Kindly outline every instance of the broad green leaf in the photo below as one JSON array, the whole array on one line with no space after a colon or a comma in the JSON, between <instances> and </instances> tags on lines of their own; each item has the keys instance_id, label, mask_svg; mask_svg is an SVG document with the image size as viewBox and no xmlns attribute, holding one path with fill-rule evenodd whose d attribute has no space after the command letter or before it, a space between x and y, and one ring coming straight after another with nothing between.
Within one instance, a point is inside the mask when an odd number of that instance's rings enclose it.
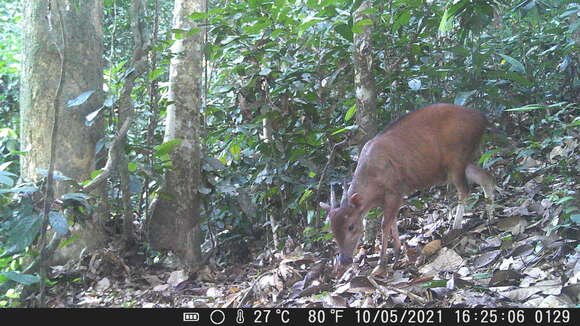
<instances>
[{"instance_id":1,"label":"broad green leaf","mask_svg":"<svg viewBox=\"0 0 580 326\"><path fill-rule=\"evenodd\" d=\"M344 117L344 121L347 122L354 116L357 110L357 107L355 103L354 106L353 104L346 113Z\"/></svg>"},{"instance_id":2,"label":"broad green leaf","mask_svg":"<svg viewBox=\"0 0 580 326\"><path fill-rule=\"evenodd\" d=\"M272 23L268 20L264 20L262 21L258 21L253 25L244 27L243 29L246 34L255 34L270 26L271 26Z\"/></svg>"},{"instance_id":3,"label":"broad green leaf","mask_svg":"<svg viewBox=\"0 0 580 326\"><path fill-rule=\"evenodd\" d=\"M151 81L153 81L157 79L162 76L165 72L165 67L160 67L155 70L150 72L149 71L148 78Z\"/></svg>"},{"instance_id":4,"label":"broad green leaf","mask_svg":"<svg viewBox=\"0 0 580 326\"><path fill-rule=\"evenodd\" d=\"M189 18L195 21L198 21L203 20L208 18L208 13L202 12L194 12L188 16Z\"/></svg>"},{"instance_id":5,"label":"broad green leaf","mask_svg":"<svg viewBox=\"0 0 580 326\"><path fill-rule=\"evenodd\" d=\"M67 101L67 107L79 106L80 105L86 102L91 95L95 92L95 90L91 90L82 93L74 99Z\"/></svg>"},{"instance_id":6,"label":"broad green leaf","mask_svg":"<svg viewBox=\"0 0 580 326\"><path fill-rule=\"evenodd\" d=\"M299 200L299 204L302 205L303 205L305 201L309 199L313 194L313 191L310 189L306 189L303 193L300 199Z\"/></svg>"},{"instance_id":7,"label":"broad green leaf","mask_svg":"<svg viewBox=\"0 0 580 326\"><path fill-rule=\"evenodd\" d=\"M0 138L17 138L18 136L13 129L9 128L0 128Z\"/></svg>"},{"instance_id":8,"label":"broad green leaf","mask_svg":"<svg viewBox=\"0 0 580 326\"><path fill-rule=\"evenodd\" d=\"M306 30L310 27L324 20L318 17L314 17L310 16L312 17L307 17L304 21L304 23L299 26L299 28L300 32L304 32Z\"/></svg>"},{"instance_id":9,"label":"broad green leaf","mask_svg":"<svg viewBox=\"0 0 580 326\"><path fill-rule=\"evenodd\" d=\"M180 40L186 37L194 35L200 32L201 30L200 28L194 27L188 30L186 29L173 29L171 30L173 33L175 40Z\"/></svg>"},{"instance_id":10,"label":"broad green leaf","mask_svg":"<svg viewBox=\"0 0 580 326\"><path fill-rule=\"evenodd\" d=\"M421 80L419 79L412 79L410 80L409 80L408 84L411 90L416 91L420 90L422 85Z\"/></svg>"},{"instance_id":11,"label":"broad green leaf","mask_svg":"<svg viewBox=\"0 0 580 326\"><path fill-rule=\"evenodd\" d=\"M446 9L441 19L439 26L439 31L443 33L447 32L447 31L451 30L451 29L453 25L453 16L449 14L449 10L447 9Z\"/></svg>"},{"instance_id":12,"label":"broad green leaf","mask_svg":"<svg viewBox=\"0 0 580 326\"><path fill-rule=\"evenodd\" d=\"M367 19L363 19L355 23L352 28L352 32L356 34L362 33L364 31L364 27L367 26L374 24L372 23L374 22L370 19L366 18Z\"/></svg>"},{"instance_id":13,"label":"broad green leaf","mask_svg":"<svg viewBox=\"0 0 580 326\"><path fill-rule=\"evenodd\" d=\"M353 36L352 27L347 24L343 23L342 24L338 24L334 29L336 32L348 41L351 42L353 41Z\"/></svg>"},{"instance_id":14,"label":"broad green leaf","mask_svg":"<svg viewBox=\"0 0 580 326\"><path fill-rule=\"evenodd\" d=\"M53 172L53 176L54 180L59 181L71 181L72 179L66 176L61 172L57 170L54 170ZM48 172L46 169L38 168L37 167L36 171L38 174L44 177L48 177Z\"/></svg>"},{"instance_id":15,"label":"broad green leaf","mask_svg":"<svg viewBox=\"0 0 580 326\"><path fill-rule=\"evenodd\" d=\"M184 140L177 138L176 139L170 140L166 142L159 145L155 146L155 155L160 157L171 152L173 148L179 145Z\"/></svg>"},{"instance_id":16,"label":"broad green leaf","mask_svg":"<svg viewBox=\"0 0 580 326\"><path fill-rule=\"evenodd\" d=\"M135 162L129 162L128 165L128 171L131 172L135 172L137 168L137 163Z\"/></svg>"},{"instance_id":17,"label":"broad green leaf","mask_svg":"<svg viewBox=\"0 0 580 326\"><path fill-rule=\"evenodd\" d=\"M92 126L96 120L99 114L105 106L102 106L102 107L88 114L85 118L85 125L88 126Z\"/></svg>"},{"instance_id":18,"label":"broad green leaf","mask_svg":"<svg viewBox=\"0 0 580 326\"><path fill-rule=\"evenodd\" d=\"M90 196L86 194L82 193L74 193L70 192L72 193L67 193L62 195L61 198L63 200L71 200L82 201L90 199Z\"/></svg>"},{"instance_id":19,"label":"broad green leaf","mask_svg":"<svg viewBox=\"0 0 580 326\"><path fill-rule=\"evenodd\" d=\"M235 158L233 159L238 159L240 155L241 149L240 145L236 143L231 143L229 147L229 151L232 155Z\"/></svg>"},{"instance_id":20,"label":"broad green leaf","mask_svg":"<svg viewBox=\"0 0 580 326\"><path fill-rule=\"evenodd\" d=\"M5 170L15 161L8 161L6 162L5 162L1 164L0 165L0 172ZM12 175L16 177L15 173L14 175L13 173ZM10 172L6 172L4 173L8 173Z\"/></svg>"},{"instance_id":21,"label":"broad green leaf","mask_svg":"<svg viewBox=\"0 0 580 326\"><path fill-rule=\"evenodd\" d=\"M0 184L3 184L9 187L11 187L15 184L14 183L13 177L15 177L15 175L9 172L4 171L0 171Z\"/></svg>"},{"instance_id":22,"label":"broad green leaf","mask_svg":"<svg viewBox=\"0 0 580 326\"><path fill-rule=\"evenodd\" d=\"M32 243L38 234L41 226L42 220L40 216L36 214L32 214L25 216L19 216L17 221L15 225L7 232L8 238L6 244L8 254L22 251Z\"/></svg>"},{"instance_id":23,"label":"broad green leaf","mask_svg":"<svg viewBox=\"0 0 580 326\"><path fill-rule=\"evenodd\" d=\"M32 193L38 191L38 187L32 186L20 186L16 187L8 189L0 189L0 194L5 193L20 193L27 194Z\"/></svg>"},{"instance_id":24,"label":"broad green leaf","mask_svg":"<svg viewBox=\"0 0 580 326\"><path fill-rule=\"evenodd\" d=\"M52 228L58 235L62 236L66 236L68 233L68 224L66 218L59 212L54 211L50 211L49 214L49 222Z\"/></svg>"},{"instance_id":25,"label":"broad green leaf","mask_svg":"<svg viewBox=\"0 0 580 326\"><path fill-rule=\"evenodd\" d=\"M207 193L208 195L211 191L212 190L206 187L201 186L197 189L199 193L207 195Z\"/></svg>"},{"instance_id":26,"label":"broad green leaf","mask_svg":"<svg viewBox=\"0 0 580 326\"><path fill-rule=\"evenodd\" d=\"M20 284L29 285L40 282L40 278L36 275L29 274L25 274L18 272L12 271L8 271L10 272L1 272L0 275L2 275L13 281L20 283Z\"/></svg>"},{"instance_id":27,"label":"broad green leaf","mask_svg":"<svg viewBox=\"0 0 580 326\"><path fill-rule=\"evenodd\" d=\"M525 69L522 63L514 58L507 55L501 54L499 54L504 60L510 64L510 71L513 71L521 73L525 73Z\"/></svg>"}]
</instances>

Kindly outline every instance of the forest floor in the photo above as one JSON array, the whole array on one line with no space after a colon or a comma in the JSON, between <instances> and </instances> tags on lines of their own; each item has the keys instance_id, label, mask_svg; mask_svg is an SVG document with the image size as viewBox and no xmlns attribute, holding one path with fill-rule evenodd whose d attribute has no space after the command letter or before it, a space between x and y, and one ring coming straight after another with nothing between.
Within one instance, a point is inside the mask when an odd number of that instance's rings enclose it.
<instances>
[{"instance_id":1,"label":"forest floor","mask_svg":"<svg viewBox=\"0 0 580 326\"><path fill-rule=\"evenodd\" d=\"M329 240L321 250L306 250L299 239L287 238L285 252L274 252L262 243L236 243L222 250L194 275L159 264L146 264L134 253L120 252L114 245L68 265L53 267L52 278L58 280L50 289L49 306L56 307L414 307L573 307L580 303L580 254L577 250L578 236L574 228L555 229L564 207L538 195L554 189L569 189L578 193L580 185L560 182L557 178L546 179L539 175L518 186L511 186L508 178L498 181L499 200L495 212L498 221L489 226L483 218L485 205L481 194L475 191L471 198L472 206L465 218L463 230L449 232L448 208L456 194L440 186L421 193L428 205L423 204L415 197L407 200L400 213L399 228L405 248L399 265L381 277L370 276L378 261L380 243L360 245L354 263L340 279L332 274L332 257L336 246ZM233 261L242 248L248 257L245 263Z\"/></svg>"}]
</instances>

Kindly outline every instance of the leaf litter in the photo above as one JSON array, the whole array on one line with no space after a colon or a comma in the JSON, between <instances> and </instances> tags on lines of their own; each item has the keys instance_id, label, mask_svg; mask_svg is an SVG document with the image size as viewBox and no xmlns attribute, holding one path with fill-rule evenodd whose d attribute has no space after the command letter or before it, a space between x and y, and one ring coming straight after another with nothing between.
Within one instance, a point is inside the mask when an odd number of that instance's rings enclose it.
<instances>
[{"instance_id":1,"label":"leaf litter","mask_svg":"<svg viewBox=\"0 0 580 326\"><path fill-rule=\"evenodd\" d=\"M503 195L496 211L496 222L486 224L480 197L475 198L476 204L466 216L467 222L462 230L449 231L448 208L452 200L442 195L443 187L427 195L425 208L404 207L399 218L399 228L405 245L400 265L389 264L387 274L372 277L371 272L378 263L380 240L360 245L354 262L340 278L333 275L333 256L336 246L328 240L318 249L310 248L298 238L286 237L286 250L276 251L261 243L251 244L245 250L250 258L244 263L238 261L239 244L229 252L214 255L205 266L191 273L171 263L170 259L154 264L122 254L115 243L74 263L52 268L52 278L64 279L51 288L49 305L55 307L266 307L341 307L574 307L580 303L580 252L577 239L560 235L554 228L563 211L562 206L538 197L539 189L547 186L534 178L521 186L502 190Z\"/></svg>"}]
</instances>

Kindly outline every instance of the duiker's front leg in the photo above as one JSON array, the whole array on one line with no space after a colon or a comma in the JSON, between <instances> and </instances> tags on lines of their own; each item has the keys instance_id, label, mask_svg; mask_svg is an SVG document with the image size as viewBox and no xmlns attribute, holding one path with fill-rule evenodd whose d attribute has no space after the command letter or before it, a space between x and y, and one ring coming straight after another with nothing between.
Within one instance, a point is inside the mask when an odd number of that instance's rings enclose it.
<instances>
[{"instance_id":1,"label":"duiker's front leg","mask_svg":"<svg viewBox=\"0 0 580 326\"><path fill-rule=\"evenodd\" d=\"M397 224L396 225L397 216L402 200L402 196L398 195L387 195L385 199L383 206L384 215L382 221L382 228L381 247L379 264L372 273L374 275L382 274L386 269L387 262L386 253L389 237L393 237L394 259L395 263L399 257L401 244L398 231Z\"/></svg>"}]
</instances>

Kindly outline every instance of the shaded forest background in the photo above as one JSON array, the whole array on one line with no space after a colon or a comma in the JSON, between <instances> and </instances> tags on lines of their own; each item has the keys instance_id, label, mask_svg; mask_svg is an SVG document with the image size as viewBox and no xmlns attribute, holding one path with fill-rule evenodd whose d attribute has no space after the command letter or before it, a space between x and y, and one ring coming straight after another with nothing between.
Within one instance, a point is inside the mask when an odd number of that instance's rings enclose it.
<instances>
[{"instance_id":1,"label":"shaded forest background","mask_svg":"<svg viewBox=\"0 0 580 326\"><path fill-rule=\"evenodd\" d=\"M453 304L460 277L479 275L468 288L485 293L485 299L463 302L467 306L521 304L536 295L558 297L554 306L578 305L580 203L578 198L580 70L580 5L571 1L488 1L484 0L436 1L265 0L215 1L104 0L96 9L102 19L86 11L80 1L53 1L49 9L52 29L38 33L47 39L27 37L24 8L40 2L4 0L0 6L0 248L0 307L35 306L46 294L49 306L222 306L267 305L379 306L383 304ZM499 195L497 213L507 224L491 230L474 224L457 239L445 239L449 209L457 195L443 186L413 194L401 210L400 232L405 235L407 269L377 283L354 272L339 281L328 277L334 249L329 226L317 203L328 199L329 184L339 185L353 173L360 144L407 112L437 102L455 103L483 110L503 135L486 137L478 163L496 175ZM54 109L42 114L20 94L30 80L24 60L33 41L58 44L54 62L33 76L53 94L62 86L59 119L74 132L98 135L86 156L92 168L76 175L51 171L48 157L30 163L38 153L49 153L50 142L43 145L24 139L28 132L51 131ZM57 11L89 16L101 42L101 57L82 56L82 29L74 29L72 17L61 31ZM450 276L462 263L427 276L412 266L425 266L435 253L424 253L426 246L445 256L454 247L463 257L478 256L461 275ZM63 56L71 66L93 67L104 87L74 90L74 67L57 83ZM185 245L167 239L181 239L179 222L157 222L156 218L187 202L192 198L191 215L180 215L196 240ZM56 137L56 170L76 164L75 145L78 137ZM504 286L510 291L548 280L548 289L495 297L481 288ZM168 93L190 88L193 104L191 120L179 114L179 103ZM364 274L376 261L377 246L372 235L365 243L359 266ZM168 115L191 124L192 135L168 137ZM180 65L174 44L190 40L197 45ZM475 192L470 199L471 219L481 215L481 195ZM183 15L183 22L176 22L177 5L201 10ZM174 83L171 75L193 65L182 82ZM356 90L373 88L372 101L365 101ZM367 218L380 225L381 212L373 209ZM182 197L177 188L196 189L190 197ZM189 138L194 150L179 157ZM53 108L53 95L47 96L46 108ZM74 115L80 125L67 125ZM406 283L404 291L390 285Z\"/></svg>"}]
</instances>

